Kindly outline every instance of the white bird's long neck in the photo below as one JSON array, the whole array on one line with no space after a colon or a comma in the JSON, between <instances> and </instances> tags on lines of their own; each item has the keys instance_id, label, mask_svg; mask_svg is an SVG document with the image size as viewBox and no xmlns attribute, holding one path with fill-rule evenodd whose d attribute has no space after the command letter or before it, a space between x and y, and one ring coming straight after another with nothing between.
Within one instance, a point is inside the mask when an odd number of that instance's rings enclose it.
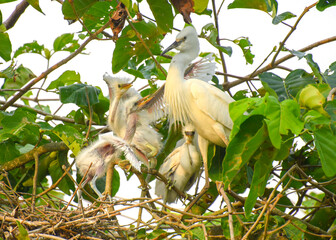
<instances>
[{"instance_id":1,"label":"white bird's long neck","mask_svg":"<svg viewBox=\"0 0 336 240\"><path fill-rule=\"evenodd\" d=\"M187 66L191 61L190 57L183 53L179 53L173 57L172 61L169 68L166 82L164 98L168 106L169 112L169 118L171 119L171 123L177 122L181 122L183 124L190 122L191 120L188 113L190 109L188 100L188 96L183 86L185 81L184 76L184 72Z\"/></svg>"}]
</instances>

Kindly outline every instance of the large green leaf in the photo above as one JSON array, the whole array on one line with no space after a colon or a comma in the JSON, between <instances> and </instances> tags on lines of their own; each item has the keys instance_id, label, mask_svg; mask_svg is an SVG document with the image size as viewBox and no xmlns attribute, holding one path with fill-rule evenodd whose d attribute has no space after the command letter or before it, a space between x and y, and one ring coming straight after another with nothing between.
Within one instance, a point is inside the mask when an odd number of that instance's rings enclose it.
<instances>
[{"instance_id":1,"label":"large green leaf","mask_svg":"<svg viewBox=\"0 0 336 240\"><path fill-rule=\"evenodd\" d=\"M314 77L312 74L308 74L305 70L301 69L297 69L288 74L286 78L285 79L285 84L289 95L295 98L298 92L302 89L307 85L310 84L315 83Z\"/></svg>"},{"instance_id":2,"label":"large green leaf","mask_svg":"<svg viewBox=\"0 0 336 240\"><path fill-rule=\"evenodd\" d=\"M209 178L213 181L222 181L222 167L223 159L225 155L225 148L219 147L221 146L211 145L208 149L208 160Z\"/></svg>"},{"instance_id":3,"label":"large green leaf","mask_svg":"<svg viewBox=\"0 0 336 240\"><path fill-rule=\"evenodd\" d=\"M278 97L279 101L283 101L283 100L288 98L288 95L285 86L284 81L282 78L275 74L270 72L265 72L261 74L260 73L259 77L264 87L270 94L274 96L273 91L275 92Z\"/></svg>"},{"instance_id":4,"label":"large green leaf","mask_svg":"<svg viewBox=\"0 0 336 240\"><path fill-rule=\"evenodd\" d=\"M70 20L75 20L79 17L82 17L85 12L89 10L92 5L98 1L99 0L65 0L62 5L62 12L64 16L65 19Z\"/></svg>"},{"instance_id":5,"label":"large green leaf","mask_svg":"<svg viewBox=\"0 0 336 240\"><path fill-rule=\"evenodd\" d=\"M79 106L86 106L93 105L99 102L99 98L98 98L100 91L100 90L92 86L84 84L73 84L73 85L61 87L59 88L60 94L60 99L62 103L74 103Z\"/></svg>"},{"instance_id":6,"label":"large green leaf","mask_svg":"<svg viewBox=\"0 0 336 240\"><path fill-rule=\"evenodd\" d=\"M150 8L158 26L163 32L167 32L171 30L173 27L173 20L174 18L171 4L169 4L167 0L147 0L147 2Z\"/></svg>"},{"instance_id":7,"label":"large green leaf","mask_svg":"<svg viewBox=\"0 0 336 240\"><path fill-rule=\"evenodd\" d=\"M280 108L280 104L276 98L272 96L267 97L265 113L266 118L265 120L267 127L269 135L269 137L274 147L275 147L279 149L281 145L281 137L279 129L280 129L280 117L281 113Z\"/></svg>"},{"instance_id":8,"label":"large green leaf","mask_svg":"<svg viewBox=\"0 0 336 240\"><path fill-rule=\"evenodd\" d=\"M126 26L123 30L121 35L119 39L117 40L112 59L112 70L115 74L128 65L129 60L134 56L135 57L133 60L136 66L142 62L142 61L150 56L143 44L139 39L136 32L129 26ZM160 55L161 51L159 42L162 40L163 36L158 30L154 23L142 21L137 23L133 23L134 26L141 36L141 37L146 45L154 55Z\"/></svg>"},{"instance_id":9,"label":"large green leaf","mask_svg":"<svg viewBox=\"0 0 336 240\"><path fill-rule=\"evenodd\" d=\"M293 133L297 135L301 132L304 126L304 122L300 120L300 107L299 105L296 101L288 99L286 100L285 100L280 103L281 111L281 115L279 132L283 135L287 135L289 130Z\"/></svg>"},{"instance_id":10,"label":"large green leaf","mask_svg":"<svg viewBox=\"0 0 336 240\"><path fill-rule=\"evenodd\" d=\"M67 125L59 124L51 131L58 136L68 147L74 154L76 157L79 152L83 143L84 139L83 135L78 132L78 130L72 127Z\"/></svg>"},{"instance_id":11,"label":"large green leaf","mask_svg":"<svg viewBox=\"0 0 336 240\"><path fill-rule=\"evenodd\" d=\"M20 154L19 150L16 147L14 142L10 139L6 140L8 141L1 141L0 144L0 164L1 164L5 163L19 156Z\"/></svg>"},{"instance_id":12,"label":"large green leaf","mask_svg":"<svg viewBox=\"0 0 336 240\"><path fill-rule=\"evenodd\" d=\"M321 160L323 170L328 177L332 177L336 175L336 150L335 152L336 146L336 131L335 126L331 125L332 126L324 126L314 131L315 141L316 147Z\"/></svg>"},{"instance_id":13,"label":"large green leaf","mask_svg":"<svg viewBox=\"0 0 336 240\"><path fill-rule=\"evenodd\" d=\"M267 132L266 125L263 121L264 117L260 115L254 115L249 118L241 124L240 130L234 137L230 142L227 148L226 153L223 164L223 182L226 189L234 177L243 165L249 161L252 156L255 152L265 140L267 137Z\"/></svg>"},{"instance_id":14,"label":"large green leaf","mask_svg":"<svg viewBox=\"0 0 336 240\"><path fill-rule=\"evenodd\" d=\"M334 6L336 6L336 0L319 0L318 5L317 3L316 7L319 11L323 11L328 8Z\"/></svg>"},{"instance_id":15,"label":"large green leaf","mask_svg":"<svg viewBox=\"0 0 336 240\"><path fill-rule=\"evenodd\" d=\"M244 204L246 217L250 215L258 197L263 195L264 193L268 178L273 166L272 167L273 160L279 150L275 149L270 142L266 141L261 147L259 151L253 157L255 161L252 181L249 194Z\"/></svg>"},{"instance_id":16,"label":"large green leaf","mask_svg":"<svg viewBox=\"0 0 336 240\"><path fill-rule=\"evenodd\" d=\"M94 3L90 9L88 9L83 16L83 21L87 29L90 30L101 27L103 25L107 22L109 21L111 11L117 6L117 2L115 1L101 1Z\"/></svg>"},{"instance_id":17,"label":"large green leaf","mask_svg":"<svg viewBox=\"0 0 336 240\"><path fill-rule=\"evenodd\" d=\"M11 58L12 47L11 42L9 38L9 37L8 33L0 32L0 57L4 59L5 61L9 61Z\"/></svg>"},{"instance_id":18,"label":"large green leaf","mask_svg":"<svg viewBox=\"0 0 336 240\"><path fill-rule=\"evenodd\" d=\"M80 83L80 74L75 72L75 71L68 70L63 73L62 74L59 78L51 82L49 86L47 88L48 90L53 89L60 88L58 87L70 85L76 83Z\"/></svg>"},{"instance_id":19,"label":"large green leaf","mask_svg":"<svg viewBox=\"0 0 336 240\"><path fill-rule=\"evenodd\" d=\"M67 160L67 151L62 151L57 154L57 159L51 162L48 169L53 182L54 183L60 179L64 172L65 171L61 168L64 164L68 168L69 164ZM66 175L59 183L57 186L58 188L68 195L72 195L71 194L70 190L75 190L74 184L72 180Z\"/></svg>"}]
</instances>

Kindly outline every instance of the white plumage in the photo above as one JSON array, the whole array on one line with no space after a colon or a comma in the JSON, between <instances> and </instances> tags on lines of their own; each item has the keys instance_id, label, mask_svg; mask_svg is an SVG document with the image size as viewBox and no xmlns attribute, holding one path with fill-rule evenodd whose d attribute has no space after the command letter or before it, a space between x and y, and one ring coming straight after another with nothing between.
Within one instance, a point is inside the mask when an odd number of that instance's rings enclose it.
<instances>
[{"instance_id":1,"label":"white plumage","mask_svg":"<svg viewBox=\"0 0 336 240\"><path fill-rule=\"evenodd\" d=\"M84 183L84 186L89 180L93 190L94 190L100 198L102 195L97 188L95 184L96 179L102 177L105 173L107 167L111 160L119 156L124 151L125 156L136 169L140 170L141 162L137 158L133 151L128 144L122 139L111 134L105 134L100 136L100 139L94 142L87 147L82 149L76 158L76 165L81 175L84 175L87 171L87 178Z\"/></svg>"},{"instance_id":2,"label":"white plumage","mask_svg":"<svg viewBox=\"0 0 336 240\"><path fill-rule=\"evenodd\" d=\"M233 124L229 114L229 104L234 101L229 95L214 86L199 79L193 78L186 80L184 78L184 72L190 62L198 56L199 50L199 43L196 31L193 27L187 26L178 34L174 43L163 52L164 53L174 48L178 49L180 52L173 57L169 68L164 95L164 100L167 105L169 118L172 123L179 123L183 125L191 122L195 127L198 137L199 146L204 163L206 183L205 187L202 191L202 195L209 186L207 163L207 154L208 144L211 143L224 147L228 145L228 140Z\"/></svg>"},{"instance_id":3,"label":"white plumage","mask_svg":"<svg viewBox=\"0 0 336 240\"><path fill-rule=\"evenodd\" d=\"M159 170L161 174L171 181L171 183L178 189L184 192L190 189L197 179L199 177L200 169L202 162L200 158L199 154L193 142L195 131L193 125L186 125L183 130L183 133L185 142L180 146L175 148L174 151L169 154L164 161ZM165 186L164 182L156 179L155 193L169 203L176 202L178 196L176 192L172 189L168 189L170 186Z\"/></svg>"},{"instance_id":4,"label":"white plumage","mask_svg":"<svg viewBox=\"0 0 336 240\"><path fill-rule=\"evenodd\" d=\"M135 132L130 141L133 144L149 158L154 157L158 153L162 146L161 140L161 136L150 124L155 119L154 112L151 114L146 111L141 111L131 114L136 119L129 119L129 116L136 102L141 99L140 95L134 88L130 88L129 80L125 78L113 77L105 73L104 79L108 85L110 96L110 105L108 123L109 128L117 135L123 139L127 135L128 125L133 125L129 122L134 120L136 127Z\"/></svg>"}]
</instances>

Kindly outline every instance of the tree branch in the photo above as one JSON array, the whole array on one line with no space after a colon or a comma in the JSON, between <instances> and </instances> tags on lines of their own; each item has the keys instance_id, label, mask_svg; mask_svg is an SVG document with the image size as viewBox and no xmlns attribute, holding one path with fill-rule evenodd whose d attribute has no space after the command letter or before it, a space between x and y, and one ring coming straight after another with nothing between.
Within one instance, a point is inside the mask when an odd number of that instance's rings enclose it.
<instances>
[{"instance_id":1,"label":"tree branch","mask_svg":"<svg viewBox=\"0 0 336 240\"><path fill-rule=\"evenodd\" d=\"M38 156L48 152L59 151L63 151L68 149L68 147L62 142L56 142L54 143L48 143L44 145L30 151L12 160L1 165L0 164L0 169L3 171L9 171L19 167L35 159L36 152Z\"/></svg>"},{"instance_id":2,"label":"tree branch","mask_svg":"<svg viewBox=\"0 0 336 240\"><path fill-rule=\"evenodd\" d=\"M232 82L224 83L223 86L225 90L229 89L242 83L249 80L249 78L251 78L255 77L261 73L264 72L268 71L275 68L280 64L296 56L292 54L288 54L274 62L274 64L271 63L255 72L251 75L248 75L242 78ZM304 52L308 51L314 48L331 42L336 41L336 36L332 36L334 37L327 38L314 43L307 46L303 48L297 51Z\"/></svg>"},{"instance_id":3,"label":"tree branch","mask_svg":"<svg viewBox=\"0 0 336 240\"><path fill-rule=\"evenodd\" d=\"M22 1L22 2L17 5L14 11L4 23L3 21L3 23L7 30L13 27L19 18L24 12L29 5L29 3L25 0Z\"/></svg>"}]
</instances>

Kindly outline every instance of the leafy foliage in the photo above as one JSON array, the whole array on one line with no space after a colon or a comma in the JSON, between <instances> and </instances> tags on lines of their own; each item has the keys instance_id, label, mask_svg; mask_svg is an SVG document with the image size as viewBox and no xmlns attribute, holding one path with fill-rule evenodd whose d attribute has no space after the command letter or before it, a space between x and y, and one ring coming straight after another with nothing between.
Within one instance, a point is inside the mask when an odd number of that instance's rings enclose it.
<instances>
[{"instance_id":1,"label":"leafy foliage","mask_svg":"<svg viewBox=\"0 0 336 240\"><path fill-rule=\"evenodd\" d=\"M280 45L274 48L262 64L246 76L235 76L227 72L220 53L224 53L229 57L236 54L231 46L223 46L217 27L222 23L216 20L212 22L202 22L200 37L207 40L212 52L217 53L216 60L222 67L210 83L223 90L247 81L257 83L256 91L239 90L233 97L237 100L230 104L230 116L233 122L229 145L225 149L210 144L208 151L208 162L210 185L206 193L193 206L189 204L196 196L184 195L186 207L183 211L170 206L169 213L156 211L163 203L146 192L148 181L161 177L154 170L149 172L143 167L143 174L132 169L123 155L115 162L122 170L113 169L111 196L117 196L120 189L127 188L128 182L121 182L123 173L128 181L133 175L141 181L144 193L140 199L120 200L113 202L123 206L112 211L111 217L129 208L140 208L151 213L155 217L147 222L139 215L139 226L130 225L128 230L119 227L117 232L104 228L99 232L91 229L85 232L86 236L111 238L111 232L134 239L164 239L179 236L188 239L203 239L209 235L229 237L232 231L236 239L275 239L281 235L289 239L322 239L322 236L335 237L336 214L335 210L336 142L336 101L331 93L336 86L336 60L323 72L312 54L288 49L284 45L299 25L289 31ZM167 0L121 1L128 10L125 23L119 36L111 36L108 32L113 14L117 12L118 1L76 0L66 0L59 6L65 19L82 23L82 28L72 33L65 33L55 39L50 50L37 41L25 43L13 52L11 39L0 14L0 57L4 60L0 76L4 80L1 87L0 136L0 174L1 191L7 190L11 194L1 194L1 201L8 202L0 212L8 215L15 211L9 207L19 205L14 213L21 214L27 210L26 202L33 207L51 206L59 211L69 207L58 201L70 195L76 203L75 193L83 177L75 173L72 163L83 148L95 142L102 131L110 131L105 128L110 103L99 88L82 82L81 73L68 68L56 74L57 78L48 78L49 74L83 52L87 43L94 39L108 40L116 46L111 54L111 69L113 73L125 72L134 76L138 82L146 80L148 84L141 92L141 96L150 98L160 86L155 81L165 79L166 72L158 63L165 64L171 61L161 56L161 41L176 25L173 7ZM285 23L288 19L300 21L300 13L284 12L278 15L278 2L274 0L235 0L228 5L228 10L239 8L260 10L272 17L269 21L276 25ZM168 154L172 152L177 141L181 139L180 129L170 128L168 120L164 116L151 126L162 134L163 149L156 157L158 169ZM55 53L62 51L68 56L38 76L18 61L20 55L36 54L50 65ZM218 17L223 12L206 10L209 0L195 1L188 0L174 5L176 14L187 14L191 20L194 16L191 12L197 13L201 19L209 15ZM266 55L254 51L250 36L242 36L234 40L224 39L242 52L241 62L254 65L255 55ZM34 224L16 220L12 226L9 220L2 223L12 232L13 226L18 229L11 238L28 239ZM52 232L66 238L73 238L76 227L65 233L66 228L55 223ZM303 15L312 7L322 11L336 5L336 1L320 1L304 10ZM224 198L226 203L231 202L231 210L223 207L210 211L210 206L219 198ZM94 203L96 196L89 185L85 185L84 198ZM55 106L42 101L41 92L56 96ZM43 13L38 0L29 0L28 3L38 11ZM98 189L105 190L107 177L97 180ZM220 75L236 78L229 83L220 84ZM286 62L290 58L305 65L299 68L292 67L292 62ZM149 9L155 19L144 17L143 9ZM72 106L64 113L58 113L65 106ZM279 53L290 54L284 58L278 58ZM119 223L117 219L110 218L109 222ZM326 43L322 41L315 44L317 47ZM36 218L23 217L31 222ZM278 71L278 66L288 72ZM224 192L219 188L224 185ZM0 238L6 237L0 233Z\"/></svg>"}]
</instances>

